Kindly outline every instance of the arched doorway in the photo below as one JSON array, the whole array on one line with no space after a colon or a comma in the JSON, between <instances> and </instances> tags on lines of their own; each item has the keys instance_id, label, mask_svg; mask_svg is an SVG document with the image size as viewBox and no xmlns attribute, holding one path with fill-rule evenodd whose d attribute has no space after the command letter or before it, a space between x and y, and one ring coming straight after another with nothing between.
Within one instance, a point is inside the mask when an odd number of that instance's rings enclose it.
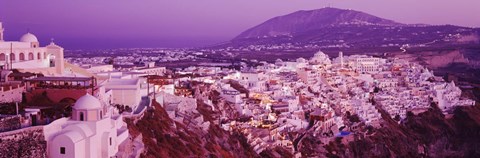
<instances>
[{"instance_id":1,"label":"arched doorway","mask_svg":"<svg viewBox=\"0 0 480 158\"><path fill-rule=\"evenodd\" d=\"M48 55L50 67L55 67L55 55L51 54Z\"/></svg>"},{"instance_id":2,"label":"arched doorway","mask_svg":"<svg viewBox=\"0 0 480 158\"><path fill-rule=\"evenodd\" d=\"M28 60L34 60L34 54L30 52L28 55Z\"/></svg>"},{"instance_id":3,"label":"arched doorway","mask_svg":"<svg viewBox=\"0 0 480 158\"><path fill-rule=\"evenodd\" d=\"M84 113L82 112L80 112L80 121L84 121Z\"/></svg>"},{"instance_id":4,"label":"arched doorway","mask_svg":"<svg viewBox=\"0 0 480 158\"><path fill-rule=\"evenodd\" d=\"M12 53L10 55L10 59L11 61L15 61L16 60L15 55L16 54Z\"/></svg>"},{"instance_id":5,"label":"arched doorway","mask_svg":"<svg viewBox=\"0 0 480 158\"><path fill-rule=\"evenodd\" d=\"M6 61L6 55L4 53L0 53L0 61Z\"/></svg>"},{"instance_id":6,"label":"arched doorway","mask_svg":"<svg viewBox=\"0 0 480 158\"><path fill-rule=\"evenodd\" d=\"M19 55L19 59L20 61L24 61L25 59L25 54L24 53L20 53Z\"/></svg>"}]
</instances>

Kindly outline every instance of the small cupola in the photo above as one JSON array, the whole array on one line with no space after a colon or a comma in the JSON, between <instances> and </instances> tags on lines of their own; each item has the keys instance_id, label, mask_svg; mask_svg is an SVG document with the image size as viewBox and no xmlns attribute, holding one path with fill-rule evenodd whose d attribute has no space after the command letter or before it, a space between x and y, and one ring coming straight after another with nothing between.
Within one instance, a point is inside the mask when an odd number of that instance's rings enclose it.
<instances>
[{"instance_id":1,"label":"small cupola","mask_svg":"<svg viewBox=\"0 0 480 158\"><path fill-rule=\"evenodd\" d=\"M73 107L72 115L72 119L78 121L97 121L102 119L103 117L103 110L101 102L95 97L87 93L87 94L79 98L76 102Z\"/></svg>"}]
</instances>

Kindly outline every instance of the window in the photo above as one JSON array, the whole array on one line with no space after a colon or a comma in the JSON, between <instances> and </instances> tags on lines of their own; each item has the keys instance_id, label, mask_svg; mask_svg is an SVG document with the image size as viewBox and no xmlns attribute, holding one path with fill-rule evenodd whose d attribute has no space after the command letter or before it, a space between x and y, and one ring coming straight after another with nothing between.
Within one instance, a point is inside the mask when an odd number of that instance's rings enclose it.
<instances>
[{"instance_id":1,"label":"window","mask_svg":"<svg viewBox=\"0 0 480 158\"><path fill-rule=\"evenodd\" d=\"M80 112L80 121L84 121L84 116L83 112Z\"/></svg>"},{"instance_id":2,"label":"window","mask_svg":"<svg viewBox=\"0 0 480 158\"><path fill-rule=\"evenodd\" d=\"M28 56L28 60L34 60L34 54L33 53L29 53Z\"/></svg>"},{"instance_id":3,"label":"window","mask_svg":"<svg viewBox=\"0 0 480 158\"><path fill-rule=\"evenodd\" d=\"M65 147L60 147L60 154L65 154Z\"/></svg>"},{"instance_id":4,"label":"window","mask_svg":"<svg viewBox=\"0 0 480 158\"><path fill-rule=\"evenodd\" d=\"M25 59L25 54L24 53L20 53L19 58L20 61L24 61Z\"/></svg>"},{"instance_id":5,"label":"window","mask_svg":"<svg viewBox=\"0 0 480 158\"><path fill-rule=\"evenodd\" d=\"M110 136L109 141L111 147L112 144L112 138Z\"/></svg>"},{"instance_id":6,"label":"window","mask_svg":"<svg viewBox=\"0 0 480 158\"><path fill-rule=\"evenodd\" d=\"M102 119L103 118L102 111L100 111L100 119Z\"/></svg>"},{"instance_id":7,"label":"window","mask_svg":"<svg viewBox=\"0 0 480 158\"><path fill-rule=\"evenodd\" d=\"M16 54L12 53L10 55L10 60L13 61L15 60L15 55Z\"/></svg>"}]
</instances>

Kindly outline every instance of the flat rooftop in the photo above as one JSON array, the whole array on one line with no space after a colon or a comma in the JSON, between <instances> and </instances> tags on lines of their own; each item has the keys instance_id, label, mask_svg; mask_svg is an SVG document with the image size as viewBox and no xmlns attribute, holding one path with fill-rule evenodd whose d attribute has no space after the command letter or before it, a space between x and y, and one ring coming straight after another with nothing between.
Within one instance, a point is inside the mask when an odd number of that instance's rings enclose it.
<instances>
[{"instance_id":1,"label":"flat rooftop","mask_svg":"<svg viewBox=\"0 0 480 158\"><path fill-rule=\"evenodd\" d=\"M89 77L36 77L38 78L29 79L25 79L25 81L74 81L79 82L90 81L93 79Z\"/></svg>"},{"instance_id":2,"label":"flat rooftop","mask_svg":"<svg viewBox=\"0 0 480 158\"><path fill-rule=\"evenodd\" d=\"M139 81L139 79L111 79L108 83L107 81L107 85L136 85Z\"/></svg>"}]
</instances>

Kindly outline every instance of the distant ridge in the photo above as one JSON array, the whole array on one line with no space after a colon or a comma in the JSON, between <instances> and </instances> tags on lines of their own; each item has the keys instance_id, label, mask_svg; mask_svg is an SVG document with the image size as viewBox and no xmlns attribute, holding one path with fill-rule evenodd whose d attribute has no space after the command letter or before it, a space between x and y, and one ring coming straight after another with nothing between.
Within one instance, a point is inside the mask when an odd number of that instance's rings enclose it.
<instances>
[{"instance_id":1,"label":"distant ridge","mask_svg":"<svg viewBox=\"0 0 480 158\"><path fill-rule=\"evenodd\" d=\"M440 47L457 45L462 44L478 44L480 37L479 29L450 25L407 24L399 23L391 20L385 19L362 12L353 10L332 8L329 7L320 9L304 11L297 11L286 15L275 17L245 31L226 43L217 45L216 47L243 47L249 49L257 49L268 48L283 49L289 47L318 49L325 48L368 48L391 47L396 49L403 45L407 45L415 47L426 47L431 46ZM250 46L254 45L260 46L256 48Z\"/></svg>"},{"instance_id":2,"label":"distant ridge","mask_svg":"<svg viewBox=\"0 0 480 158\"><path fill-rule=\"evenodd\" d=\"M329 7L320 9L304 11L304 10L295 12L290 14L273 18L242 33L234 39L252 38L270 36L289 36L301 33L333 26L342 25L348 25L352 24L359 25L372 25L395 26L406 25L404 24L398 23L391 20L384 19L365 13L358 11L342 9L332 8Z\"/></svg>"}]
</instances>

